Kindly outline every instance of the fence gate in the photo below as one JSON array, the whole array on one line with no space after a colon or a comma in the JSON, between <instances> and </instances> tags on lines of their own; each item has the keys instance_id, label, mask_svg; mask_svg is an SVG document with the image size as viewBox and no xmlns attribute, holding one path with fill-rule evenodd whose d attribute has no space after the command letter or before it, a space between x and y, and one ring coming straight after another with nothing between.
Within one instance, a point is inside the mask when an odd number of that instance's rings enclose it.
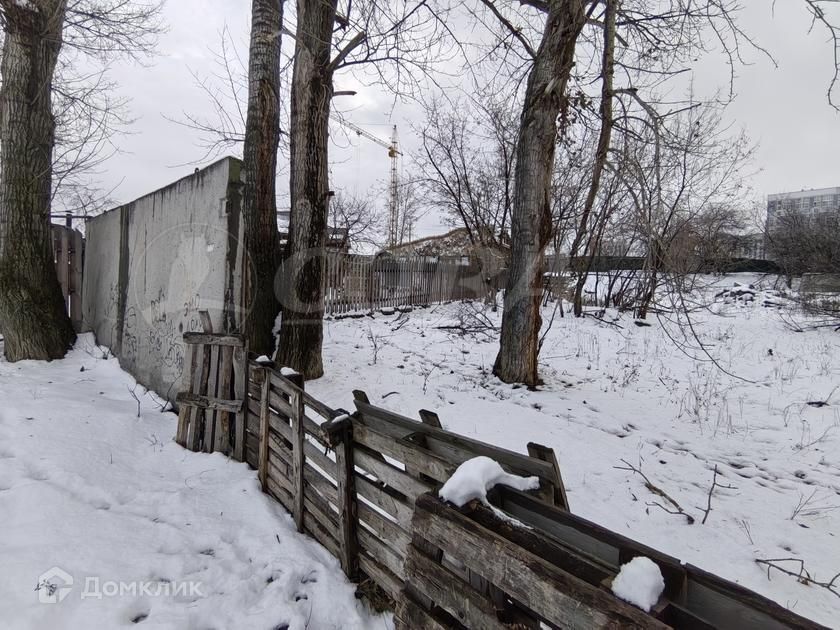
<instances>
[{"instance_id":1,"label":"fence gate","mask_svg":"<svg viewBox=\"0 0 840 630\"><path fill-rule=\"evenodd\" d=\"M79 231L69 227L52 224L52 235L53 249L57 275L62 291L66 307L74 328L78 333L82 330L82 287L84 256L84 237Z\"/></svg>"}]
</instances>

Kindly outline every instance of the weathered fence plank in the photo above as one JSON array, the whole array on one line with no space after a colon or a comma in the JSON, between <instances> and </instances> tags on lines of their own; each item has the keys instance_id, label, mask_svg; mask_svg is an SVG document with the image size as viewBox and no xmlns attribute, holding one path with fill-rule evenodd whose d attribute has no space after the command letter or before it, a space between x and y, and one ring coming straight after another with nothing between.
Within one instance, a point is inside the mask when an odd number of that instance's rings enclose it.
<instances>
[{"instance_id":1,"label":"weathered fence plank","mask_svg":"<svg viewBox=\"0 0 840 630\"><path fill-rule=\"evenodd\" d=\"M303 531L304 491L304 442L305 438L304 421L304 408L303 399L300 393L296 392L291 396L293 439L293 481L295 488L295 501L294 518L298 531Z\"/></svg>"},{"instance_id":2,"label":"weathered fence plank","mask_svg":"<svg viewBox=\"0 0 840 630\"><path fill-rule=\"evenodd\" d=\"M669 627L634 607L619 600L609 593L555 567L541 558L513 544L428 495L423 495L418 500L413 525L415 531L453 557L458 558L470 569L480 573L511 596L526 605L548 622L563 627L603 628L620 626L630 628L665 628Z\"/></svg>"},{"instance_id":3,"label":"weathered fence plank","mask_svg":"<svg viewBox=\"0 0 840 630\"><path fill-rule=\"evenodd\" d=\"M264 492L266 491L268 478L269 433L270 421L269 399L270 382L265 369L264 369L261 395L260 399L259 450L259 468L258 473L260 482Z\"/></svg>"},{"instance_id":4,"label":"weathered fence plank","mask_svg":"<svg viewBox=\"0 0 840 630\"><path fill-rule=\"evenodd\" d=\"M357 528L358 516L356 504L354 452L353 443L353 435L349 418L337 423L333 430L335 439L330 441L335 444L338 509L339 507L339 525L340 561L345 574L349 577L355 577L358 571L358 556L359 536L363 533Z\"/></svg>"},{"instance_id":5,"label":"weathered fence plank","mask_svg":"<svg viewBox=\"0 0 840 630\"><path fill-rule=\"evenodd\" d=\"M499 621L492 601L462 581L460 577L415 547L407 557L405 572L409 577L410 583L437 605L443 608L456 619L467 627L491 630L503 630L506 626Z\"/></svg>"}]
</instances>

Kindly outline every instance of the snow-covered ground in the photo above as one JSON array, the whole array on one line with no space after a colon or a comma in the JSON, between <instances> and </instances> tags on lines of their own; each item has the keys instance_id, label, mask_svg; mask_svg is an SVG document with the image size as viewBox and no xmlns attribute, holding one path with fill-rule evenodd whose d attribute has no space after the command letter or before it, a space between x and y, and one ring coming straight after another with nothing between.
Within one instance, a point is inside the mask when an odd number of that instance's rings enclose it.
<instances>
[{"instance_id":1,"label":"snow-covered ground","mask_svg":"<svg viewBox=\"0 0 840 630\"><path fill-rule=\"evenodd\" d=\"M222 456L190 453L173 443L177 417L165 412L123 371L85 336L65 360L49 363L0 363L0 627L12 629L213 628L305 629L390 628L389 617L369 615L331 555L312 540L296 533L293 522L280 506L261 493L253 471ZM130 389L140 398L139 409ZM40 602L61 597L58 603Z\"/></svg>"},{"instance_id":2,"label":"snow-covered ground","mask_svg":"<svg viewBox=\"0 0 840 630\"><path fill-rule=\"evenodd\" d=\"M696 330L720 365L691 359L697 348L678 349L670 337L681 337L677 326L651 319L651 327L637 327L630 316L608 311L603 320L555 318L542 349L544 385L536 393L501 383L490 374L497 347L496 332L462 335L448 326L457 325L462 304L441 305L409 314L329 321L325 332L325 377L306 386L331 405L352 409L352 388L364 389L375 403L413 416L420 407L437 410L445 427L523 452L528 441L541 442L557 451L573 512L767 595L797 612L830 626L838 626L840 598L831 592L757 565L755 558L801 558L811 577L822 582L840 571L840 334L827 330L797 333L784 323L788 311L761 306L777 297L759 292L751 300L739 290L693 318ZM50 363L0 363L0 563L0 627L15 628L219 628L388 628L390 618L370 615L328 552L295 531L291 520L279 505L260 493L254 472L221 456L188 453L172 442L177 418L167 413L86 336L66 360ZM666 505L629 466L639 469L694 517L694 525L654 504ZM706 523L702 524L716 465L719 473ZM733 287L732 277L719 280L720 288ZM63 596L63 602L51 604L38 601ZM66 577L73 577L72 589L61 588ZM501 313L485 313L498 326Z\"/></svg>"},{"instance_id":3,"label":"snow-covered ground","mask_svg":"<svg viewBox=\"0 0 840 630\"><path fill-rule=\"evenodd\" d=\"M840 624L840 597L821 587L801 585L795 578L758 566L756 558L800 558L813 579L825 582L840 570L840 333L826 330L797 333L784 323L788 310L764 307L764 301L779 302L774 294L743 295L732 282L750 283L756 278L729 276L704 292L708 296L734 286L734 293L693 316L692 323L719 367L698 351L692 338L682 352L669 337L681 338L680 326L650 318L651 327L637 327L630 316L607 311L604 323L594 319L555 318L540 354L545 385L535 392L501 383L490 373L497 349L497 333L463 335L447 326L458 325L461 304L443 305L410 313L329 321L325 333L325 378L306 384L310 391L334 406L353 409L351 389L364 389L374 403L415 417L419 408L437 410L444 427L522 452L530 440L556 449L573 512L762 593L798 613L831 626ZM629 464L643 472L695 519L694 525L654 504L672 507L646 489L643 477L627 469ZM716 465L719 473L706 524L702 522ZM498 326L501 313L485 313ZM548 322L553 308L549 304L543 317ZM795 561L782 564L798 572ZM806 403L828 401L817 408Z\"/></svg>"}]
</instances>

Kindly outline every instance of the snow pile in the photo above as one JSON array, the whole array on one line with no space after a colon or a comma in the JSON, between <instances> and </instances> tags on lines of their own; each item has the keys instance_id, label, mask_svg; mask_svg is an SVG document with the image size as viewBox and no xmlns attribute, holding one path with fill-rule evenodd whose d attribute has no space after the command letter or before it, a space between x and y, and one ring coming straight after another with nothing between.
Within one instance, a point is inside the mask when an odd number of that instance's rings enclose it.
<instances>
[{"instance_id":1,"label":"snow pile","mask_svg":"<svg viewBox=\"0 0 840 630\"><path fill-rule=\"evenodd\" d=\"M535 477L522 477L506 473L497 462L485 456L479 456L462 463L455 472L439 491L440 498L461 507L475 498L488 505L486 493L497 484L505 485L520 490L533 490L539 488L539 479Z\"/></svg>"},{"instance_id":2,"label":"snow pile","mask_svg":"<svg viewBox=\"0 0 840 630\"><path fill-rule=\"evenodd\" d=\"M255 362L261 364L269 365L273 363L272 359L265 355L261 355L255 359Z\"/></svg>"},{"instance_id":3,"label":"snow pile","mask_svg":"<svg viewBox=\"0 0 840 630\"><path fill-rule=\"evenodd\" d=\"M664 580L658 566L648 558L639 556L624 564L612 584L612 592L618 597L648 612L659 599L664 589Z\"/></svg>"}]
</instances>

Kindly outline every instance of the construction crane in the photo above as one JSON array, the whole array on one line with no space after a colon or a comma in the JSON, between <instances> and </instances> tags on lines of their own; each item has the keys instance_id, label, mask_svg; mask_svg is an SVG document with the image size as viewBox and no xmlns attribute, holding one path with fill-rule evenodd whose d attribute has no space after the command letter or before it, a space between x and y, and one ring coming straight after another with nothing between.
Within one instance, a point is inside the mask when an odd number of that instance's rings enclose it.
<instances>
[{"instance_id":1,"label":"construction crane","mask_svg":"<svg viewBox=\"0 0 840 630\"><path fill-rule=\"evenodd\" d=\"M398 149L397 127L393 124L390 142L383 140L360 127L334 114L330 114L332 118L339 123L357 134L387 149L390 160L389 212L388 237L388 247L395 247L399 240L399 218L398 195L399 191L398 172L398 157L402 155Z\"/></svg>"}]
</instances>

